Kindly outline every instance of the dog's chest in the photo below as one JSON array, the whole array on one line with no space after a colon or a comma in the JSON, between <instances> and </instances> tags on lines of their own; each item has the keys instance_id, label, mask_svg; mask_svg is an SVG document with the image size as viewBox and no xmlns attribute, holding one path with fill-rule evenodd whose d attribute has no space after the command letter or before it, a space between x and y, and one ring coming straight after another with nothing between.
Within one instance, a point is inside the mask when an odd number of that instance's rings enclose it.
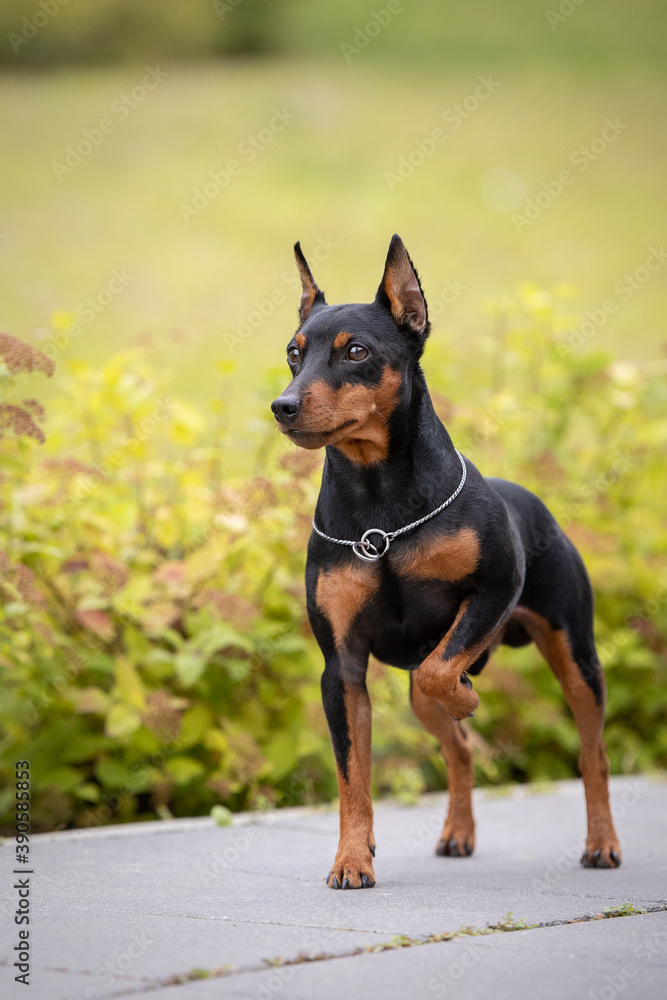
<instances>
[{"instance_id":1,"label":"dog's chest","mask_svg":"<svg viewBox=\"0 0 667 1000\"><path fill-rule=\"evenodd\" d=\"M361 611L355 624L361 636L367 638L371 652L383 662L400 667L415 667L436 647L453 623L461 601L460 588L446 581L436 580L414 580L391 574L384 577L374 599Z\"/></svg>"},{"instance_id":2,"label":"dog's chest","mask_svg":"<svg viewBox=\"0 0 667 1000\"><path fill-rule=\"evenodd\" d=\"M436 646L453 622L465 591L465 582L474 571L479 560L479 539L473 529L465 528L425 543L397 542L378 563L365 563L356 559L318 576L317 603L329 618L338 647L362 640L377 658L392 665L404 667L415 666Z\"/></svg>"}]
</instances>

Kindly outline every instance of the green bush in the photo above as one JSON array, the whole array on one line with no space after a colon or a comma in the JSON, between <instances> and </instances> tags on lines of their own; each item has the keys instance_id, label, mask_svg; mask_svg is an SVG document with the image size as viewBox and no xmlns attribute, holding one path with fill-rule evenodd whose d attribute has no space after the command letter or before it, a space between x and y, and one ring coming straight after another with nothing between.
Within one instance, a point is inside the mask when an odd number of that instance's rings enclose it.
<instances>
[{"instance_id":1,"label":"green bush","mask_svg":"<svg viewBox=\"0 0 667 1000\"><path fill-rule=\"evenodd\" d=\"M0 406L0 777L0 822L10 825L13 800L11 781L15 759L31 759L34 827L39 829L209 812L218 803L234 810L319 801L336 796L335 771L319 694L321 658L307 625L302 577L322 455L290 449L264 417L258 432L256 473L244 483L224 478L226 444L236 432L225 409L229 369L221 363L221 402L201 410L170 397L168 375L153 371L146 351L138 349L112 357L101 371L71 362L42 434L36 401L15 402L32 369L49 373L49 359L4 337L6 399ZM491 333L476 358L429 346L426 367L436 406L460 448L486 473L514 478L540 493L584 554L595 588L597 639L609 686L607 741L614 771L626 773L664 766L667 761L667 576L665 572L665 367L615 362L585 349L587 329L563 313L561 297L527 288L514 300L491 304ZM476 682L482 700L474 721L478 781L492 783L568 777L576 774L577 738L557 684L534 648L500 651ZM408 800L422 789L443 787L445 770L431 738L411 720L405 673L371 663L370 686L374 709L374 780L376 792L390 791ZM262 412L288 374L281 371L262 394Z\"/></svg>"},{"instance_id":2,"label":"green bush","mask_svg":"<svg viewBox=\"0 0 667 1000\"><path fill-rule=\"evenodd\" d=\"M0 52L0 64L16 69L78 64L137 63L142 65L151 60L207 59L223 53L250 55L271 52L275 47L276 13L277 0L272 5L266 0L194 0L187 5L177 0L145 0L138 4L130 0L98 0L93 4L70 3L66 0L37 0L31 7L22 0L5 0L0 11L0 33L5 41Z\"/></svg>"},{"instance_id":3,"label":"green bush","mask_svg":"<svg viewBox=\"0 0 667 1000\"><path fill-rule=\"evenodd\" d=\"M400 12L388 15L385 4L375 10L354 0L317 4L303 0L143 0L97 0L93 3L76 3L71 0L4 0L0 8L0 64L12 69L47 68L77 65L206 59L230 55L244 57L286 52L350 62L380 59L448 67L474 64L481 70L520 66L537 61L542 65L555 59L596 71L624 60L661 68L664 60L661 33L663 10L660 0L646 0L634 9L630 31L626 5L619 0L608 0L604 7L591 6L571 20L554 8L527 13L524 0L507 0L500 9L494 0L454 1L445 6L435 0L424 0L419 4L403 3ZM387 30L376 32L380 10ZM554 29L568 19L565 31Z\"/></svg>"}]
</instances>

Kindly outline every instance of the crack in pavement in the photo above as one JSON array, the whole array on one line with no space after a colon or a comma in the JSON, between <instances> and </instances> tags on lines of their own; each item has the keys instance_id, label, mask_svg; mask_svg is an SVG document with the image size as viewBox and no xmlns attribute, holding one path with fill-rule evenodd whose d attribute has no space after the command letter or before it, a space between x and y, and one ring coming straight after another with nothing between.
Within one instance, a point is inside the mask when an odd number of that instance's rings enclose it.
<instances>
[{"instance_id":1,"label":"crack in pavement","mask_svg":"<svg viewBox=\"0 0 667 1000\"><path fill-rule=\"evenodd\" d=\"M265 960L261 966L250 966L243 968L223 966L218 970L197 970L197 974L189 973L171 976L158 982L149 983L146 988L112 994L118 998L149 994L153 991L204 979L227 979L241 974L266 972L271 968L337 960L390 950L416 947L428 944L444 944L453 941L497 934L507 934L519 931L529 931L588 922L643 916L647 913L667 912L667 902L647 908L646 911L620 914L592 914L566 919L561 919L523 926L488 925L484 928L460 928L456 931L411 938L407 936L394 935L400 939L397 944L390 939L370 949L358 947L351 951L338 954L321 953L310 956L299 954L296 958L283 960L279 959ZM276 926L310 926L306 925L287 925L280 924ZM201 971L207 971L208 975L200 975Z\"/></svg>"},{"instance_id":2,"label":"crack in pavement","mask_svg":"<svg viewBox=\"0 0 667 1000\"><path fill-rule=\"evenodd\" d=\"M260 925L333 931L378 934L392 934L401 933L388 929L380 929L332 926L323 924L310 924L299 922L290 922L242 918L235 918L227 916L217 917L201 917L184 914L160 913L147 913L141 915L167 917L183 919L213 920L230 923L234 926L245 925Z\"/></svg>"}]
</instances>

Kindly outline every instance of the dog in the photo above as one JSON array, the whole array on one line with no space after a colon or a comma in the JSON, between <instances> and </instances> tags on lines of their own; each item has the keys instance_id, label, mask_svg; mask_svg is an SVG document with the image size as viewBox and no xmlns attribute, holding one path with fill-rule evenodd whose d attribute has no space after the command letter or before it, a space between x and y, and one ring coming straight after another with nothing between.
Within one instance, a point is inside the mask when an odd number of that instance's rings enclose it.
<instances>
[{"instance_id":1,"label":"dog","mask_svg":"<svg viewBox=\"0 0 667 1000\"><path fill-rule=\"evenodd\" d=\"M472 804L473 770L470 742L461 721L473 714L480 701L469 677L478 674L499 642L516 648L534 642L556 676L575 719L581 745L580 764L587 806L588 831L582 866L615 869L622 859L609 805L609 764L603 741L605 682L593 639L593 593L582 559L541 500L523 487L501 479L484 477L458 452L433 407L420 362L430 328L427 305L416 270L400 237L393 235L380 284L373 303L328 305L297 242L294 249L302 286L298 329L286 348L292 381L271 406L279 430L301 448L327 450L307 557L306 584L308 618L325 660L321 689L336 762L340 802L340 842L327 883L333 889L371 888L375 885L373 815L371 796L371 707L366 682L368 656L410 672L411 708L427 730L439 740L448 771L449 807L436 854L469 857L476 843Z\"/></svg>"}]
</instances>

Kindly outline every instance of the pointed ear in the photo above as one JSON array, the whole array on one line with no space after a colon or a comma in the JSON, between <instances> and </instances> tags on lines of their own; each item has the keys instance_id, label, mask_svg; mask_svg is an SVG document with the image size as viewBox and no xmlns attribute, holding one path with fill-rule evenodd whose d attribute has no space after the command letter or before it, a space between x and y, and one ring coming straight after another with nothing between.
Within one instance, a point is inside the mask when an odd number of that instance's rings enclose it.
<instances>
[{"instance_id":1,"label":"pointed ear","mask_svg":"<svg viewBox=\"0 0 667 1000\"><path fill-rule=\"evenodd\" d=\"M299 309L300 323L304 323L308 318L314 305L317 304L326 305L324 294L317 286L301 249L300 242L297 242L294 247L294 251L302 285L302 294Z\"/></svg>"},{"instance_id":2,"label":"pointed ear","mask_svg":"<svg viewBox=\"0 0 667 1000\"><path fill-rule=\"evenodd\" d=\"M382 280L375 300L388 308L397 324L406 328L425 340L429 331L428 310L418 277L403 242L398 235L394 235L390 244Z\"/></svg>"}]
</instances>

